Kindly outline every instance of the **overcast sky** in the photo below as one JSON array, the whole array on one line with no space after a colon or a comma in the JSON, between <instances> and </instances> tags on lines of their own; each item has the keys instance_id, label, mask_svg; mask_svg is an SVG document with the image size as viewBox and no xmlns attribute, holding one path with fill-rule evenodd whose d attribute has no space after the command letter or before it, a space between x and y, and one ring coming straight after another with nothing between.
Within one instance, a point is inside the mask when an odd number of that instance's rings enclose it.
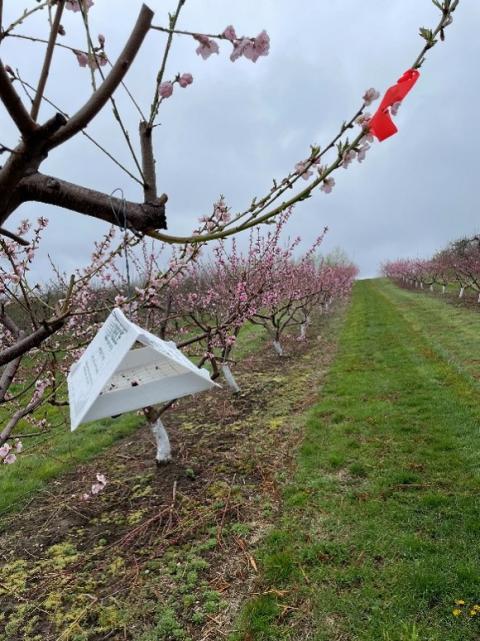
<instances>
[{"instance_id":1,"label":"overcast sky","mask_svg":"<svg viewBox=\"0 0 480 641\"><path fill-rule=\"evenodd\" d=\"M383 93L412 64L422 45L417 28L436 26L440 12L427 0L187 0L178 27L198 32L218 33L232 23L239 35L255 35L265 28L271 37L271 54L254 64L245 59L230 63L231 45L220 42L220 54L205 61L195 54L196 43L189 37L176 37L165 78L173 78L177 72L192 72L195 81L185 91L176 86L174 95L162 105L156 136L158 189L167 192L169 232L187 234L222 192L235 212L270 187L272 177L281 178L308 154L311 142L324 146L337 132L340 124L356 112L365 89L373 86ZM480 37L480 1L461 0L446 39L430 52L419 81L396 117L400 133L381 144L375 143L365 162L335 172L336 186L329 196L317 191L311 200L298 204L288 230L308 241L329 225L324 252L340 246L360 268L362 277L375 276L383 260L412 256L426 257L456 237L480 231L477 209L478 192L477 133L478 128ZM51 220L35 273L48 276L47 251L68 271L85 263L104 225L79 214L36 204L26 204L7 225L12 229L19 219L44 215ZM79 135L76 139L53 151L40 170L107 193L120 186L129 200L142 200L141 188ZM108 56L114 61L130 31L142 2L136 0L96 0L90 14L92 33L106 35ZM45 93L71 115L90 92L89 71L79 68L72 53L59 51ZM151 32L126 81L143 107L148 111L165 38L158 32ZM43 45L8 38L2 45L2 59L34 85L38 77ZM89 128L89 132L134 171L134 165L108 107ZM79 14L66 11L62 21L67 32L64 42L85 49ZM139 117L120 91L117 97L135 145ZM153 23L165 25L174 1L148 0L156 15ZM4 0L4 25L19 15L21 8L35 5L27 0ZM14 145L17 137L4 111L0 110L0 143ZM17 33L46 35L44 11L20 28ZM42 120L52 114L48 108L42 111Z\"/></svg>"}]
</instances>

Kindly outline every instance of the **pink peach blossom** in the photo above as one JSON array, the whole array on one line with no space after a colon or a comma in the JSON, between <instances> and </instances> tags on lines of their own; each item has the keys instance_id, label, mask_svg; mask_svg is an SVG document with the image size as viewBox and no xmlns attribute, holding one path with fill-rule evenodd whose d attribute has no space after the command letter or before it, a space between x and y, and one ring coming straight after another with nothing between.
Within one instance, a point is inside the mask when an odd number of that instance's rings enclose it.
<instances>
[{"instance_id":1,"label":"pink peach blossom","mask_svg":"<svg viewBox=\"0 0 480 641\"><path fill-rule=\"evenodd\" d=\"M87 12L94 4L93 0L66 0L65 8L66 8L75 12L79 12L81 9L81 2L83 7Z\"/></svg>"},{"instance_id":2,"label":"pink peach blossom","mask_svg":"<svg viewBox=\"0 0 480 641\"><path fill-rule=\"evenodd\" d=\"M158 88L158 95L162 98L166 98L170 97L173 93L173 83L170 81L165 81L160 84Z\"/></svg>"},{"instance_id":3,"label":"pink peach blossom","mask_svg":"<svg viewBox=\"0 0 480 641\"><path fill-rule=\"evenodd\" d=\"M209 58L214 53L219 54L219 49L218 44L213 40L202 34L196 34L192 37L200 43L199 47L197 47L196 52L199 55L205 60Z\"/></svg>"},{"instance_id":4,"label":"pink peach blossom","mask_svg":"<svg viewBox=\"0 0 480 641\"><path fill-rule=\"evenodd\" d=\"M178 81L180 86L183 88L185 88L193 82L193 76L189 73L185 73L180 76Z\"/></svg>"},{"instance_id":5,"label":"pink peach blossom","mask_svg":"<svg viewBox=\"0 0 480 641\"><path fill-rule=\"evenodd\" d=\"M328 177L324 179L324 180L321 187L320 186L321 191L322 191L327 194L331 193L333 188L335 184L335 179L333 178Z\"/></svg>"},{"instance_id":6,"label":"pink peach blossom","mask_svg":"<svg viewBox=\"0 0 480 641\"><path fill-rule=\"evenodd\" d=\"M367 90L363 96L363 100L365 104L365 105L369 105L380 97L380 93L373 88L371 88Z\"/></svg>"},{"instance_id":7,"label":"pink peach blossom","mask_svg":"<svg viewBox=\"0 0 480 641\"><path fill-rule=\"evenodd\" d=\"M231 24L225 28L225 29L222 34L224 37L233 42L233 41L237 40L237 36L234 28Z\"/></svg>"}]
</instances>

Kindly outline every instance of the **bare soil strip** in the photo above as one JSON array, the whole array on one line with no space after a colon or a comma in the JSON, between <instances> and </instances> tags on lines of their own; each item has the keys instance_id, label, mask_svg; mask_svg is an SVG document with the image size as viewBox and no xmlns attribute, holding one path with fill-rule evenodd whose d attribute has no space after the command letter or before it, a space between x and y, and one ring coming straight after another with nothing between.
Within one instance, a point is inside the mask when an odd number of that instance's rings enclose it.
<instances>
[{"instance_id":1,"label":"bare soil strip","mask_svg":"<svg viewBox=\"0 0 480 641\"><path fill-rule=\"evenodd\" d=\"M233 398L227 390L185 401L166 417L174 449L174 462L161 468L155 468L153 438L143 429L47 487L22 513L12 514L4 522L0 542L0 641L44 641L157 640L224 639L243 600L250 594L258 569L254 549L274 521L279 509L279 480L290 475L296 447L302 436L304 410L318 399L318 391L334 355L339 316L311 327L308 342L289 341L285 358L279 359L268 344L238 365L235 371L243 391ZM95 479L96 472L105 474L109 482L104 492L86 502L81 497Z\"/></svg>"}]
</instances>

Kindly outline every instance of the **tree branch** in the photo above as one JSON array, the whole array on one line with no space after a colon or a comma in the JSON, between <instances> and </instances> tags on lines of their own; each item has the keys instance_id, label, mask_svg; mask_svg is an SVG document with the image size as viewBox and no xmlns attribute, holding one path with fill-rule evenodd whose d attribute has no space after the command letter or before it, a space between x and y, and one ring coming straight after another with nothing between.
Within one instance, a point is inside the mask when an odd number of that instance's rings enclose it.
<instances>
[{"instance_id":1,"label":"tree branch","mask_svg":"<svg viewBox=\"0 0 480 641\"><path fill-rule=\"evenodd\" d=\"M101 192L61 180L57 178L37 173L21 179L18 185L16 197L18 202L35 201L58 206L99 219L118 226L124 222L118 220L113 210L121 211L125 210L128 227L139 232L156 229L166 229L165 204L168 198L164 193L153 201L145 203L138 203L122 200Z\"/></svg>"},{"instance_id":2,"label":"tree branch","mask_svg":"<svg viewBox=\"0 0 480 641\"><path fill-rule=\"evenodd\" d=\"M31 243L25 239L17 235L16 234L5 229L0 227L0 235L3 236L7 237L13 240L19 244L23 246L27 246Z\"/></svg>"},{"instance_id":3,"label":"tree branch","mask_svg":"<svg viewBox=\"0 0 480 641\"><path fill-rule=\"evenodd\" d=\"M16 374L21 361L22 357L18 357L12 361L5 367L1 377L0 378L0 402L1 404L4 400L7 392L11 385Z\"/></svg>"},{"instance_id":4,"label":"tree branch","mask_svg":"<svg viewBox=\"0 0 480 641\"><path fill-rule=\"evenodd\" d=\"M59 0L53 24L52 25L49 39L47 47L43 66L39 80L37 90L31 110L31 118L36 121L37 119L44 91L48 77L59 27L62 14L64 8L65 0Z\"/></svg>"},{"instance_id":5,"label":"tree branch","mask_svg":"<svg viewBox=\"0 0 480 641\"><path fill-rule=\"evenodd\" d=\"M24 138L27 138L35 132L38 126L31 117L16 91L3 64L0 59L0 97L7 111Z\"/></svg>"},{"instance_id":6,"label":"tree branch","mask_svg":"<svg viewBox=\"0 0 480 641\"><path fill-rule=\"evenodd\" d=\"M40 404L42 399L40 399L27 405L25 408L17 410L11 417L7 424L0 434L0 446L4 444L9 438L14 428L22 418L33 412Z\"/></svg>"},{"instance_id":7,"label":"tree branch","mask_svg":"<svg viewBox=\"0 0 480 641\"><path fill-rule=\"evenodd\" d=\"M144 196L145 202L154 202L157 198L156 176L155 167L155 160L153 150L153 144L152 137L153 131L151 126L147 122L143 121L139 124L139 129L141 148L142 163L143 175L145 180L144 189Z\"/></svg>"},{"instance_id":8,"label":"tree branch","mask_svg":"<svg viewBox=\"0 0 480 641\"><path fill-rule=\"evenodd\" d=\"M104 81L85 104L50 140L48 144L49 149L56 147L72 137L87 126L108 101L125 76L140 48L146 35L149 31L154 12L144 4L141 9L134 28L122 52Z\"/></svg>"},{"instance_id":9,"label":"tree branch","mask_svg":"<svg viewBox=\"0 0 480 641\"><path fill-rule=\"evenodd\" d=\"M63 326L66 319L61 317L50 321L44 321L40 327L33 333L19 340L13 345L0 352L0 366L10 363L23 355L32 349L37 347L45 340Z\"/></svg>"}]
</instances>

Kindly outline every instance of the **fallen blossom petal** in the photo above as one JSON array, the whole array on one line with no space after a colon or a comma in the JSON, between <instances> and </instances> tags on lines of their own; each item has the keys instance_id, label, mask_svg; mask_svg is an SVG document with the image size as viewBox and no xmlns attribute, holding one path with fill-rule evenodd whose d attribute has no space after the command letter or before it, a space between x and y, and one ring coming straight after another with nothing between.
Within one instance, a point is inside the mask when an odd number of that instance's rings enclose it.
<instances>
[{"instance_id":1,"label":"fallen blossom petal","mask_svg":"<svg viewBox=\"0 0 480 641\"><path fill-rule=\"evenodd\" d=\"M106 475L101 474L97 474L96 477L97 481L105 486L107 484L107 480L105 476Z\"/></svg>"},{"instance_id":2,"label":"fallen blossom petal","mask_svg":"<svg viewBox=\"0 0 480 641\"><path fill-rule=\"evenodd\" d=\"M5 458L9 453L11 449L11 446L7 443L4 444L4 445L0 447L0 458Z\"/></svg>"}]
</instances>

